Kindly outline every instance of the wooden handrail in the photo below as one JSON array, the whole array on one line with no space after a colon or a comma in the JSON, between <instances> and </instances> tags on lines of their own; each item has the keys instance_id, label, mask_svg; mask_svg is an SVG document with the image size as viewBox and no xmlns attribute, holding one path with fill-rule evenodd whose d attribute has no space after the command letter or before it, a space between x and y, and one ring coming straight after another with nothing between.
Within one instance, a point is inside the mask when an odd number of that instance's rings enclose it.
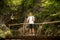
<instances>
[{"instance_id":1,"label":"wooden handrail","mask_svg":"<svg viewBox=\"0 0 60 40\"><path fill-rule=\"evenodd\" d=\"M36 23L33 24L49 24L56 23L60 22L60 21L53 21L52 22L48 22ZM15 24L9 24L9 26L11 26L23 24L30 24L28 23L17 23Z\"/></svg>"}]
</instances>

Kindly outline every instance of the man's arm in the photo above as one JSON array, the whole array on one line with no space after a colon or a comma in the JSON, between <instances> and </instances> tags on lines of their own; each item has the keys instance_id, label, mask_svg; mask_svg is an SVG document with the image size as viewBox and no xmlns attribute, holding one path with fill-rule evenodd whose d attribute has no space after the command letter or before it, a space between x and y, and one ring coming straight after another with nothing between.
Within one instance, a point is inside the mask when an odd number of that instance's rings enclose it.
<instances>
[{"instance_id":1,"label":"man's arm","mask_svg":"<svg viewBox=\"0 0 60 40\"><path fill-rule=\"evenodd\" d=\"M35 22L35 18L34 16L34 20Z\"/></svg>"},{"instance_id":2,"label":"man's arm","mask_svg":"<svg viewBox=\"0 0 60 40\"><path fill-rule=\"evenodd\" d=\"M35 21L35 17L33 17L33 21Z\"/></svg>"}]
</instances>

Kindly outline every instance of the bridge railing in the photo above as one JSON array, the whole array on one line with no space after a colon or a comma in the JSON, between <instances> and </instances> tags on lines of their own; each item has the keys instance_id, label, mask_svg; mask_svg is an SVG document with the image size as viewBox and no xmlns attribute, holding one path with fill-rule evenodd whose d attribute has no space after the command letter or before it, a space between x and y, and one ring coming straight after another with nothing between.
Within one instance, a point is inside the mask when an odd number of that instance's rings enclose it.
<instances>
[{"instance_id":1,"label":"bridge railing","mask_svg":"<svg viewBox=\"0 0 60 40\"><path fill-rule=\"evenodd\" d=\"M36 23L33 24L49 24L56 23L60 22L60 21L53 21L52 22L48 22ZM28 23L17 23L15 24L9 24L9 26L11 26L23 24L30 24Z\"/></svg>"},{"instance_id":2,"label":"bridge railing","mask_svg":"<svg viewBox=\"0 0 60 40\"><path fill-rule=\"evenodd\" d=\"M26 28L23 24L30 24L28 23L18 23L14 24L9 24L9 27L13 26L22 25L23 25L23 27L19 29L23 29L19 31L22 31L22 34L25 35L25 30L29 30L27 29ZM41 30L42 26L40 25L47 24L59 23L60 21L53 21L51 22L46 22L38 23L34 23L34 24L39 26ZM39 30L39 29L38 28L38 30Z\"/></svg>"}]
</instances>

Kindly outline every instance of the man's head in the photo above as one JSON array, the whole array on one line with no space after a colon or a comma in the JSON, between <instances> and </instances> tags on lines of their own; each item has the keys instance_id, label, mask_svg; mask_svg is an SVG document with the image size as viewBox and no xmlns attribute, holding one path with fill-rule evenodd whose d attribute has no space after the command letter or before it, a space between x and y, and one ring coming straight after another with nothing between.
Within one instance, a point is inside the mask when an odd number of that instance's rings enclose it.
<instances>
[{"instance_id":1,"label":"man's head","mask_svg":"<svg viewBox=\"0 0 60 40\"><path fill-rule=\"evenodd\" d=\"M29 15L32 16L32 12L30 12Z\"/></svg>"}]
</instances>

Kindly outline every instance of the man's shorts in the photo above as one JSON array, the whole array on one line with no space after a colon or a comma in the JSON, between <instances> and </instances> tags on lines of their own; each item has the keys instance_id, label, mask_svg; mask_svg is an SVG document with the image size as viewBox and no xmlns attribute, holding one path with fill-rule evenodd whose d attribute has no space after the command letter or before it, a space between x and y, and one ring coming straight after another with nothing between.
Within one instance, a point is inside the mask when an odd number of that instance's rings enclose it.
<instances>
[{"instance_id":1,"label":"man's shorts","mask_svg":"<svg viewBox=\"0 0 60 40\"><path fill-rule=\"evenodd\" d=\"M28 27L29 28L31 29L34 28L34 24L29 24Z\"/></svg>"}]
</instances>

